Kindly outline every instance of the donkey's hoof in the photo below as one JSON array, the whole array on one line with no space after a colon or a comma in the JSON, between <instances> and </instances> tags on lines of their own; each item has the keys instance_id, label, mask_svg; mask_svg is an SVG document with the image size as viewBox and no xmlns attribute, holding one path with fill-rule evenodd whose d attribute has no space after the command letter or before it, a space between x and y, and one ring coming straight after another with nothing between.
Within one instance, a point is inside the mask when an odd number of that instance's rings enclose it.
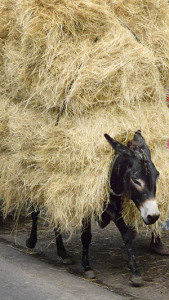
<instances>
[{"instance_id":1,"label":"donkey's hoof","mask_svg":"<svg viewBox=\"0 0 169 300\"><path fill-rule=\"evenodd\" d=\"M63 259L62 257L62 260L63 264L68 265L73 265L74 263L71 256L67 256Z\"/></svg>"},{"instance_id":2,"label":"donkey's hoof","mask_svg":"<svg viewBox=\"0 0 169 300\"><path fill-rule=\"evenodd\" d=\"M84 272L84 277L87 279L94 279L95 278L95 274L93 270L91 269L87 270Z\"/></svg>"},{"instance_id":3,"label":"donkey's hoof","mask_svg":"<svg viewBox=\"0 0 169 300\"><path fill-rule=\"evenodd\" d=\"M26 246L31 249L33 249L36 245L37 240L32 241L29 237L26 241Z\"/></svg>"},{"instance_id":4,"label":"donkey's hoof","mask_svg":"<svg viewBox=\"0 0 169 300\"><path fill-rule=\"evenodd\" d=\"M164 245L161 243L160 243L156 245L155 244L151 244L150 247L150 251L153 253L164 256L169 256L169 248Z\"/></svg>"},{"instance_id":5,"label":"donkey's hoof","mask_svg":"<svg viewBox=\"0 0 169 300\"><path fill-rule=\"evenodd\" d=\"M133 286L138 287L139 287L143 286L143 280L141 276L137 275L132 275L130 279L131 282Z\"/></svg>"}]
</instances>

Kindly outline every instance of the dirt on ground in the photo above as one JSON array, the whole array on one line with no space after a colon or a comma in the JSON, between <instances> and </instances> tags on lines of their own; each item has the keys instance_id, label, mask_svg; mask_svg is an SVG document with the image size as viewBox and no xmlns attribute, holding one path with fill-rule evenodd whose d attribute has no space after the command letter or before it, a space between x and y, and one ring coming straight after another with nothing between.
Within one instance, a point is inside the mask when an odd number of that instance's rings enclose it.
<instances>
[{"instance_id":1,"label":"dirt on ground","mask_svg":"<svg viewBox=\"0 0 169 300\"><path fill-rule=\"evenodd\" d=\"M104 229L100 229L96 222L92 227L92 242L90 248L90 263L96 274L96 279L91 281L92 283L105 287L119 295L125 296L129 299L160 300L158 299L169 300L169 256L161 256L156 254L152 254L149 249L150 237L143 235L137 235L134 244L136 252L136 258L144 280L144 286L138 288L131 286L130 281L131 272L128 267L128 259L125 247L119 232L113 223ZM35 256L39 259L43 260L59 268L63 268L77 276L83 277L83 268L81 265L81 258L82 248L80 236L82 234L79 232L70 239L64 234L64 243L68 253L73 257L74 264L70 266L63 265L57 255L54 233L47 230L42 221L39 222L38 227L38 241L34 250L27 249L25 245L26 240L29 236L31 225L31 220L22 218L19 222L18 226L14 230L14 222L12 218L8 218L5 222L0 221L0 237L4 242L8 243L22 251ZM164 231L163 233L162 240L165 245L169 247L169 231Z\"/></svg>"}]
</instances>

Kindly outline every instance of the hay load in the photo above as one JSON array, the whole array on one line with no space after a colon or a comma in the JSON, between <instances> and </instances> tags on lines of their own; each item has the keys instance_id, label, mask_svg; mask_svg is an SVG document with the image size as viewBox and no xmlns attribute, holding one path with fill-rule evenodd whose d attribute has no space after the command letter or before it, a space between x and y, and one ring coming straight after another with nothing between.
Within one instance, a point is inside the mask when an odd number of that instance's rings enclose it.
<instances>
[{"instance_id":1,"label":"hay load","mask_svg":"<svg viewBox=\"0 0 169 300\"><path fill-rule=\"evenodd\" d=\"M38 108L41 107L45 110L58 110L62 106L64 101L69 102L67 109L71 112L78 114L97 105L124 101L130 103L143 99L161 99L163 87L161 83L161 76L157 68L158 60L149 49L136 41L132 33L121 25L110 6L103 1L62 1L58 2L48 1L33 1L17 1L12 7L13 13L16 19L16 23L11 23L11 30L9 30L9 23L8 18L6 26L9 31L7 39L5 39L4 56L5 84L4 89L7 89L10 94L10 99L15 102L22 101L27 105L31 105ZM94 41L98 38L97 42Z\"/></svg>"},{"instance_id":2,"label":"hay load","mask_svg":"<svg viewBox=\"0 0 169 300\"><path fill-rule=\"evenodd\" d=\"M109 189L108 182L108 174L112 158L112 154L108 146L105 142L103 135L105 131L110 133L123 141L131 139L133 133L138 127L142 129L143 134L146 132L147 141L152 151L154 160L161 175L159 180L158 201L163 217L167 218L167 205L166 196L168 192L168 187L166 183L168 172L166 165L169 153L165 148L166 140L168 136L168 123L169 111L166 115L166 106L160 104L157 106L152 105L151 110L151 117L145 119L145 115L149 113L150 105L145 103L140 106L140 111L136 108L118 108L111 106L102 109L92 110L89 115L72 119L72 117L66 116L62 118L58 126L53 126L54 120L49 124L47 119L41 117L41 114L27 108L25 110L21 104L10 106L7 111L8 125L9 132L2 145L3 149L7 149L7 153L1 161L1 195L5 200L4 205L4 213L8 213L13 210L21 208L26 205L36 204L44 210L53 226L56 226L57 222L61 223L65 230L73 229L81 223L81 218L89 214L93 215L94 212L101 213L103 202L106 198ZM127 205L124 212L127 220L129 214L129 208ZM142 224L141 218L136 218L137 224ZM163 137L161 137L161 130L163 130ZM164 115L163 123L160 122ZM158 113L159 121L157 119L157 109ZM163 159L159 159L162 155Z\"/></svg>"},{"instance_id":3,"label":"hay load","mask_svg":"<svg viewBox=\"0 0 169 300\"><path fill-rule=\"evenodd\" d=\"M169 66L169 59L168 50L169 46L168 29L169 25L168 6L168 1L164 0L165 1L157 0L158 1L150 0L137 1L127 0L113 1L113 6L116 14L123 26L126 26L135 33L140 43L151 49L158 60L158 66L162 73L161 79L164 85L167 87L169 86L168 70Z\"/></svg>"},{"instance_id":4,"label":"hay load","mask_svg":"<svg viewBox=\"0 0 169 300\"><path fill-rule=\"evenodd\" d=\"M158 44L155 52L153 45L138 42L132 32L123 26L117 17L117 11L121 14L123 3L117 8L116 1L48 1L24 0L13 1L3 0L0 8L3 12L0 24L1 41L3 46L2 51L0 121L0 160L1 178L0 195L4 200L2 208L5 216L12 211L20 211L23 207L38 206L44 213L46 219L52 227L61 226L62 230L72 232L81 225L82 219L90 214L92 218L101 214L104 201L108 201L109 184L108 175L112 157L111 151L103 136L105 132L122 142L127 142L136 130L141 129L144 136L152 151L152 156L161 175L158 192L159 204L161 212L161 220L166 220L168 207L168 172L165 168L169 153L165 148L169 130L168 120L169 112L165 103L165 86L162 78L166 78L167 62L169 52L163 51L161 66L165 63L165 67L159 69ZM134 221L138 231L142 226L142 222L128 200L124 208L124 215L127 222ZM56 127L55 124L59 113L65 107L67 108ZM163 18L169 18L167 10ZM160 230L160 226L156 225L156 230ZM155 27L151 26L152 34Z\"/></svg>"}]
</instances>

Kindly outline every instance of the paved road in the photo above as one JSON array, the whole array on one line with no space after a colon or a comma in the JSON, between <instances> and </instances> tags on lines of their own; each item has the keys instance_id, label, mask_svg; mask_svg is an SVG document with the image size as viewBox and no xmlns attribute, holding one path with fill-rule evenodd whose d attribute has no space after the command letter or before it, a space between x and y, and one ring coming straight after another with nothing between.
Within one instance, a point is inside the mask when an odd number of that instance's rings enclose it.
<instances>
[{"instance_id":1,"label":"paved road","mask_svg":"<svg viewBox=\"0 0 169 300\"><path fill-rule=\"evenodd\" d=\"M55 238L53 232L49 232L41 220L39 220L38 227L38 242L34 250L27 250L25 242L30 233L31 227L31 221L29 218L25 219L21 219L14 231L14 223L13 219L9 218L3 223L0 217L0 242L2 241L12 245L28 255L32 258L28 266L25 266L26 272L26 276L33 278L41 278L41 282L43 278L50 278L49 274L43 271L39 272L44 276L41 277L38 272L34 273L33 269L38 267L34 261L43 260L46 264L46 270L53 270L53 285L46 279L49 285L47 288L48 291L54 291L59 288L61 292L68 292L70 297L65 299L105 299L122 299L114 296L117 295L123 299L138 300L169 300L169 257L154 255L149 251L150 236L138 234L134 242L137 261L141 271L144 282L144 286L140 288L132 287L129 280L132 272L128 268L128 259L126 250L124 246L119 232L113 223L108 226L103 230L98 227L96 223L92 224L92 232L93 236L90 248L90 261L96 275L96 280L89 283L82 280L84 270L81 264L82 247L80 238L81 232L77 232L69 241L67 235L63 234L64 243L68 253L73 259L75 265L67 266L63 265L58 258L56 248ZM72 290L65 289L65 285L72 276L72 274L76 275L75 279L79 279L81 284L76 283L71 286L78 286L78 292L76 288L72 297ZM169 247L169 230L163 232L162 239L163 243ZM101 287L109 288L109 290L98 289L93 291L86 286L93 284L94 290L98 282ZM9 260L10 255L7 252L6 258L11 264L9 270L13 269L12 260L16 260L17 266L20 258L13 258ZM35 282L33 279L33 285L32 289L35 289L35 298L28 297L29 300L39 299L37 296L39 292L39 285L36 292ZM58 273L64 275L64 287L58 280ZM54 299L61 300L65 298L55 296L48 299ZM20 273L20 269L14 271L15 274ZM27 278L23 283L30 282ZM29 284L25 284L24 291L28 285L29 289ZM20 298L23 300L27 299L26 296ZM0 252L0 258L4 257ZM13 298L4 297L8 300ZM1 283L1 273L0 275L0 285ZM43 283L38 283L43 287ZM30 295L28 290L26 295ZM44 291L39 296L42 300L41 296ZM47 300L47 294L44 294ZM0 262L0 269L2 269L1 264ZM113 294L108 291L111 290ZM20 280L19 289L21 284Z\"/></svg>"},{"instance_id":2,"label":"paved road","mask_svg":"<svg viewBox=\"0 0 169 300\"><path fill-rule=\"evenodd\" d=\"M53 267L46 263L30 255L24 253L0 241L0 300L52 300L56 299L59 300L95 300L95 299L99 300L103 299L108 300L125 300L128 298L121 297L107 290L95 285L93 285L86 281L68 273L66 271Z\"/></svg>"}]
</instances>

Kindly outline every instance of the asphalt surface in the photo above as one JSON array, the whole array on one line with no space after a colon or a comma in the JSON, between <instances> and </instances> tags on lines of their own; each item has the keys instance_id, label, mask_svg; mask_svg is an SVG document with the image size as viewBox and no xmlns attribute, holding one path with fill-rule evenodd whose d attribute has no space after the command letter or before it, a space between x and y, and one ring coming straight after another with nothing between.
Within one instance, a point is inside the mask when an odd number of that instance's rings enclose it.
<instances>
[{"instance_id":1,"label":"asphalt surface","mask_svg":"<svg viewBox=\"0 0 169 300\"><path fill-rule=\"evenodd\" d=\"M57 268L52 267L46 263L35 258L16 249L10 245L0 242L0 300L52 300L56 299L61 300L86 300L88 299L93 300L97 299L98 300L104 299L109 300L121 300L126 299L96 285L93 285L86 281Z\"/></svg>"},{"instance_id":2,"label":"asphalt surface","mask_svg":"<svg viewBox=\"0 0 169 300\"><path fill-rule=\"evenodd\" d=\"M15 269L13 277L9 282L12 289L12 282L18 279L18 289L23 286L22 290L24 297L19 298L14 294L15 298L7 298L12 292L4 298L0 297L0 300L17 299L17 300L34 299L69 299L116 299L119 295L119 299L142 300L169 300L169 256L161 256L153 254L149 251L150 237L139 233L133 243L136 255L136 259L141 271L144 283L143 287L137 288L132 286L130 280L131 272L128 267L128 259L126 250L119 232L113 223L108 226L104 229L100 229L96 222L92 224L92 242L90 248L90 257L91 267L95 270L96 280L86 281L83 276L84 270L81 264L82 247L80 238L81 230L70 238L65 234L63 234L63 240L68 253L73 258L74 264L69 266L62 263L58 257L57 253L54 233L49 231L41 218L38 223L38 241L34 249L28 249L25 243L30 234L31 226L31 219L20 219L17 228L12 218L8 218L4 223L0 218L0 242L6 243L8 249L13 246L15 251L20 251L24 256L25 261L30 261L23 268L19 266L24 261L21 257L17 259L5 250L5 260L10 263L8 270L0 264L0 291L8 293L8 284L2 289L1 285L4 277L2 270L6 269L10 279L10 271L14 269L16 264L18 269ZM162 241L169 248L169 230L163 230ZM38 272L35 270L41 270L38 266L42 262L46 264L45 270ZM48 271L53 273L53 283L48 280ZM24 269L26 278L32 278L32 281L27 279L23 280L22 271ZM69 282L69 278L74 278L76 283ZM46 279L47 288L46 293L43 289L45 285ZM48 298L52 290L54 297ZM59 281L62 273L63 280ZM30 285L24 283L31 282ZM74 289L78 285L78 290ZM2 259L4 255L0 254ZM66 298L63 297L66 292ZM67 298L67 292L70 296ZM95 289L97 286L100 290ZM95 288L93 290L89 286ZM25 295L23 291L27 291Z\"/></svg>"}]
</instances>

